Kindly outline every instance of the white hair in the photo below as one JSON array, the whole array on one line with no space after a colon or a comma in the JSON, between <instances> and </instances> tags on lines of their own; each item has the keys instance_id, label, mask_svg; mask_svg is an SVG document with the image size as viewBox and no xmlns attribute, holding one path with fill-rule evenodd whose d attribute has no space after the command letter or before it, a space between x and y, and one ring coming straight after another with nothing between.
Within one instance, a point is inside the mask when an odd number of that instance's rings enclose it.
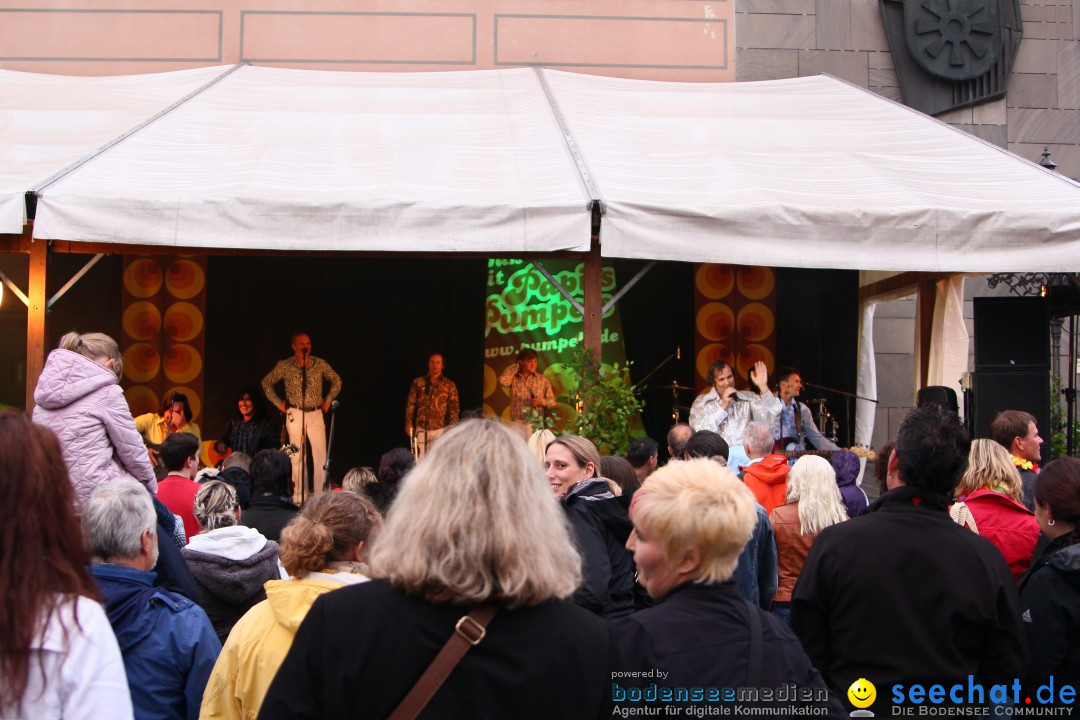
<instances>
[{"instance_id":1,"label":"white hair","mask_svg":"<svg viewBox=\"0 0 1080 720\"><path fill-rule=\"evenodd\" d=\"M743 433L743 440L746 452L751 456L762 456L766 455L771 451L774 442L773 437L773 432L770 426L760 421L755 421L747 424Z\"/></svg>"},{"instance_id":2,"label":"white hair","mask_svg":"<svg viewBox=\"0 0 1080 720\"><path fill-rule=\"evenodd\" d=\"M822 457L811 455L804 455L797 460L788 475L788 487L786 499L788 503L797 502L800 525L800 533L804 535L816 535L825 528L848 519L839 489L836 483L835 471L829 462Z\"/></svg>"},{"instance_id":3,"label":"white hair","mask_svg":"<svg viewBox=\"0 0 1080 720\"><path fill-rule=\"evenodd\" d=\"M81 522L94 554L106 561L112 558L129 559L137 557L142 549L141 536L147 530L156 531L156 514L149 491L135 480L119 479L96 488L83 508Z\"/></svg>"}]
</instances>

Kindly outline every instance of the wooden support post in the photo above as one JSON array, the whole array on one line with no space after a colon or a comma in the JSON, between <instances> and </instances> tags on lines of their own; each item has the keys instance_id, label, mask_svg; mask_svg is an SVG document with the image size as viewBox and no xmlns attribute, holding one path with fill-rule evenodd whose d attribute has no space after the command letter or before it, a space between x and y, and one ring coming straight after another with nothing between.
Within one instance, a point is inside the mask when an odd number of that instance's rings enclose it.
<instances>
[{"instance_id":1,"label":"wooden support post","mask_svg":"<svg viewBox=\"0 0 1080 720\"><path fill-rule=\"evenodd\" d=\"M936 282L932 279L921 282L918 287L916 305L916 364L915 373L916 391L927 385L929 376L930 354L933 335L933 327L936 299Z\"/></svg>"},{"instance_id":2,"label":"wooden support post","mask_svg":"<svg viewBox=\"0 0 1080 720\"><path fill-rule=\"evenodd\" d=\"M590 249L584 264L584 307L585 311L583 322L584 343L586 348L591 351L598 363L601 359L601 343L603 310L602 289L602 260L599 241L599 224L594 216L594 223Z\"/></svg>"},{"instance_id":3,"label":"wooden support post","mask_svg":"<svg viewBox=\"0 0 1080 720\"><path fill-rule=\"evenodd\" d=\"M44 240L32 240L29 247L30 252L28 293L29 303L27 311L26 378L26 412L31 412L34 406L33 393L44 365L45 355L46 307L46 276L48 252L48 242Z\"/></svg>"}]
</instances>

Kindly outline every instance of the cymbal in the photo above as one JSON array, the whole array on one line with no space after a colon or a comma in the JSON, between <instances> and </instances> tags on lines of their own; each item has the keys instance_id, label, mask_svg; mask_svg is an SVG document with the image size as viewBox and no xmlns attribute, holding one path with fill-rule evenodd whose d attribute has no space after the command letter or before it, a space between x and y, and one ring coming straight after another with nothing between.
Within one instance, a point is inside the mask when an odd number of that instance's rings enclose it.
<instances>
[{"instance_id":1,"label":"cymbal","mask_svg":"<svg viewBox=\"0 0 1080 720\"><path fill-rule=\"evenodd\" d=\"M694 390L694 387L684 386L680 385L676 383L676 384L663 385L655 386L656 388L661 389L679 390L686 391Z\"/></svg>"}]
</instances>

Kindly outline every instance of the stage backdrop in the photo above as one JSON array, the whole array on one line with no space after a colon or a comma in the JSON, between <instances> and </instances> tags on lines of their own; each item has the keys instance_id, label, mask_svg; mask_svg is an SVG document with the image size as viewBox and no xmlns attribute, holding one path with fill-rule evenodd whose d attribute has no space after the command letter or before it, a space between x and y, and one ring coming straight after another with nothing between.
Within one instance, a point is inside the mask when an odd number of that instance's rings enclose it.
<instances>
[{"instance_id":1,"label":"stage backdrop","mask_svg":"<svg viewBox=\"0 0 1080 720\"><path fill-rule=\"evenodd\" d=\"M555 414L557 432L561 431L576 415L573 398L580 369L572 366L575 351L583 342L582 316L531 262L514 259L489 260L485 314L483 408L485 416L509 420L509 390L498 382L506 368L515 364L517 353L527 346L537 350L540 370L551 383L558 402ZM603 318L602 345L602 363L625 365L626 357L619 311L616 305ZM570 261L546 260L543 265L579 302L583 302L583 264ZM607 264L602 273L603 302L607 302L616 290L615 269Z\"/></svg>"},{"instance_id":2,"label":"stage backdrop","mask_svg":"<svg viewBox=\"0 0 1080 720\"><path fill-rule=\"evenodd\" d=\"M754 363L764 361L768 370L770 386L774 384L776 341L776 276L771 268L708 264L701 264L696 268L694 285L695 303L695 385L701 392L709 389L708 366L716 360L723 359L733 367L737 389L749 388L748 375Z\"/></svg>"},{"instance_id":3,"label":"stage backdrop","mask_svg":"<svg viewBox=\"0 0 1080 720\"><path fill-rule=\"evenodd\" d=\"M124 388L133 416L159 411L164 398L176 391L186 394L196 423L200 423L203 402L207 265L205 256L125 256L123 269L121 350L124 358Z\"/></svg>"}]
</instances>

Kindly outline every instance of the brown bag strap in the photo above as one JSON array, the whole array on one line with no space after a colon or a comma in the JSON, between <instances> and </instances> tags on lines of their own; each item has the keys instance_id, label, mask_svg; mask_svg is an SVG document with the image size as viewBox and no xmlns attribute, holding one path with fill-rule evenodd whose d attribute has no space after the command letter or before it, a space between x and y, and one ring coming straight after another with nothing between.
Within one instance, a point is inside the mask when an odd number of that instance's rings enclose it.
<instances>
[{"instance_id":1,"label":"brown bag strap","mask_svg":"<svg viewBox=\"0 0 1080 720\"><path fill-rule=\"evenodd\" d=\"M484 605L472 610L457 621L453 632L440 651L407 695L389 716L388 720L413 720L423 710L454 668L470 648L480 643L486 635L486 627L497 612L499 607L495 605Z\"/></svg>"}]
</instances>

